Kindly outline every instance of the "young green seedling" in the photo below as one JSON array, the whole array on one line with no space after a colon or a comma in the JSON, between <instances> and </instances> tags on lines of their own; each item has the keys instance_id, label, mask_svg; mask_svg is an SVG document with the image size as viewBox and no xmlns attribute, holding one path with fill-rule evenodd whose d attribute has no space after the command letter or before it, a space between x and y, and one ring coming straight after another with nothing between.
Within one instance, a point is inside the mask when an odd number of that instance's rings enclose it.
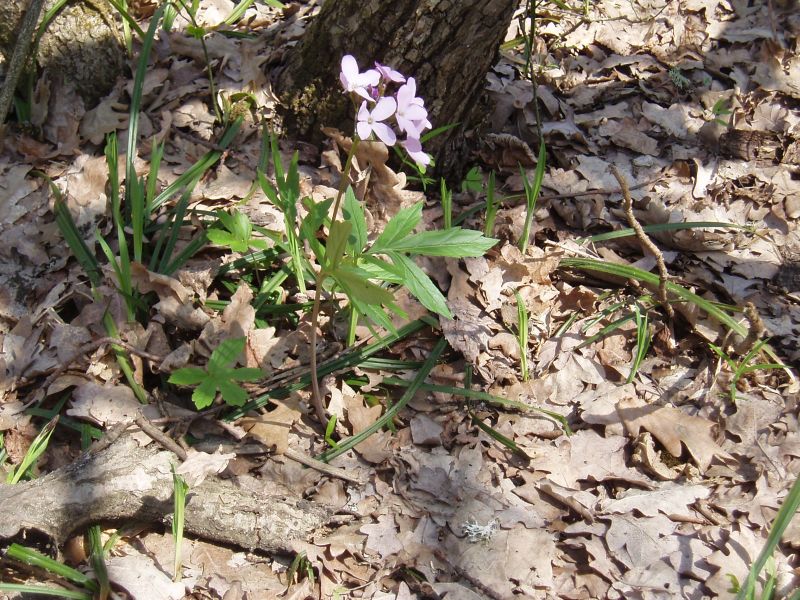
<instances>
[{"instance_id":1,"label":"young green seedling","mask_svg":"<svg viewBox=\"0 0 800 600\"><path fill-rule=\"evenodd\" d=\"M197 385L191 397L195 405L199 410L210 406L219 392L226 403L233 406L242 406L247 399L247 392L235 382L252 381L264 376L259 368L236 368L230 367L243 351L245 344L245 338L230 338L225 340L213 351L205 368L191 367L184 367L173 372L168 381L173 384L186 386Z\"/></svg>"},{"instance_id":2,"label":"young green seedling","mask_svg":"<svg viewBox=\"0 0 800 600\"><path fill-rule=\"evenodd\" d=\"M50 438L59 420L59 416L57 415L45 425L33 441L27 451L17 468L9 472L6 479L6 483L15 484L25 475L47 448Z\"/></svg>"},{"instance_id":3,"label":"young green seedling","mask_svg":"<svg viewBox=\"0 0 800 600\"><path fill-rule=\"evenodd\" d=\"M174 513L172 521L172 533L174 541L174 558L173 581L179 581L181 578L182 566L182 546L185 516L185 511L186 497L189 486L181 476L175 472L174 464L172 466L174 501Z\"/></svg>"},{"instance_id":4,"label":"young green seedling","mask_svg":"<svg viewBox=\"0 0 800 600\"><path fill-rule=\"evenodd\" d=\"M527 358L529 329L528 322L528 315L527 308L519 292L515 289L514 294L516 299L518 320L517 335L517 339L520 351L520 364L523 381L528 381L529 377L528 362Z\"/></svg>"},{"instance_id":5,"label":"young green seedling","mask_svg":"<svg viewBox=\"0 0 800 600\"><path fill-rule=\"evenodd\" d=\"M756 342L747 354L737 361L729 356L721 347L714 344L708 344L711 348L719 357L725 361L733 373L729 389L729 396L732 403L736 403L737 399L737 385L740 379L747 374L755 371L762 370L783 369L784 365L777 363L751 363L761 352L768 342L767 338Z\"/></svg>"},{"instance_id":6,"label":"young green seedling","mask_svg":"<svg viewBox=\"0 0 800 600\"><path fill-rule=\"evenodd\" d=\"M220 210L215 213L224 229L213 228L207 231L207 236L210 241L215 244L229 247L232 251L242 253L248 252L252 248L265 250L268 246L267 240L252 237L253 227L249 217L235 208L230 213Z\"/></svg>"},{"instance_id":7,"label":"young green seedling","mask_svg":"<svg viewBox=\"0 0 800 600\"><path fill-rule=\"evenodd\" d=\"M520 165L520 172L524 187L526 203L526 216L522 233L519 239L518 245L521 251L525 252L528 247L532 222L543 179L546 159L546 147L543 138L540 144L533 184L529 182L525 173Z\"/></svg>"}]
</instances>

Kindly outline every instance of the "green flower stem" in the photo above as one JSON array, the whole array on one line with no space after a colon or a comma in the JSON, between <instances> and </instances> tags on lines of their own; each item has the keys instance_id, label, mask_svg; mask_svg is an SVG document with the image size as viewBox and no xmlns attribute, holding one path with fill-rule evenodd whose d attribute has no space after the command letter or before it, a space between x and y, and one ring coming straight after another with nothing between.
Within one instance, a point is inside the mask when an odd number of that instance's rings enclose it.
<instances>
[{"instance_id":1,"label":"green flower stem","mask_svg":"<svg viewBox=\"0 0 800 600\"><path fill-rule=\"evenodd\" d=\"M317 327L321 304L321 297L323 282L327 274L321 265L315 279L315 292L311 318L311 330L310 343L311 349L310 364L312 391L312 403L320 423L324 426L327 421L326 408L320 391L317 370ZM341 201L349 182L349 175L356 149L360 141L357 135L354 135L342 174L340 184L332 210L331 223L336 221Z\"/></svg>"}]
</instances>

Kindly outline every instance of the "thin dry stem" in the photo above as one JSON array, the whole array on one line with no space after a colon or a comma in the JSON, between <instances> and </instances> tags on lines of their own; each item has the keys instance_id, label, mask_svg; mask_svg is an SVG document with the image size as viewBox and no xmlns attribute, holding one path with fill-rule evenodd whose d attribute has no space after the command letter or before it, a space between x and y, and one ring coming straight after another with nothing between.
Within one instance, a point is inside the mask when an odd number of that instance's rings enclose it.
<instances>
[{"instance_id":1,"label":"thin dry stem","mask_svg":"<svg viewBox=\"0 0 800 600\"><path fill-rule=\"evenodd\" d=\"M624 208L629 224L634 231L644 250L648 251L655 256L657 263L660 277L658 292L660 301L670 319L674 319L674 311L668 299L666 285L669 279L669 274L667 270L663 255L656 245L651 241L633 213L632 200L627 181L614 165L611 165L611 172L617 180L623 195L625 203Z\"/></svg>"}]
</instances>

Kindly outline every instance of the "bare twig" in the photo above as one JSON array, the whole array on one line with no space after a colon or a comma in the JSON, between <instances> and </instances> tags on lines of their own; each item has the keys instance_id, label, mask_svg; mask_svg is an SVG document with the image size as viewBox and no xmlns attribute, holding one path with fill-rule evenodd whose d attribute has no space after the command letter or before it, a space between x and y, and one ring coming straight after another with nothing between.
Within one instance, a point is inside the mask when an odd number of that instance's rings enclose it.
<instances>
[{"instance_id":1,"label":"bare twig","mask_svg":"<svg viewBox=\"0 0 800 600\"><path fill-rule=\"evenodd\" d=\"M761 339L765 332L766 328L756 308L752 302L747 302L744 306L744 315L748 323L748 332L746 337L740 343L735 344L734 351L737 355L743 356L749 353L757 342Z\"/></svg>"},{"instance_id":2,"label":"bare twig","mask_svg":"<svg viewBox=\"0 0 800 600\"><path fill-rule=\"evenodd\" d=\"M617 180L620 186L625 202L624 208L629 224L636 234L643 248L653 254L656 259L660 276L658 292L660 301L670 319L674 319L674 311L668 299L666 286L669 279L669 274L667 270L663 255L656 245L651 241L633 213L632 200L627 182L623 175L618 170L615 165L611 165L611 172Z\"/></svg>"},{"instance_id":3,"label":"bare twig","mask_svg":"<svg viewBox=\"0 0 800 600\"><path fill-rule=\"evenodd\" d=\"M360 479L356 476L341 468L334 467L325 463L312 458L292 449L286 449L283 454L288 458L332 477L336 477L349 482L357 484L361 483Z\"/></svg>"},{"instance_id":4,"label":"bare twig","mask_svg":"<svg viewBox=\"0 0 800 600\"><path fill-rule=\"evenodd\" d=\"M172 452L182 460L186 460L187 456L187 452L177 443L171 438L162 432L159 428L154 425L143 415L140 412L135 419L135 423L150 437L165 449Z\"/></svg>"},{"instance_id":5,"label":"bare twig","mask_svg":"<svg viewBox=\"0 0 800 600\"><path fill-rule=\"evenodd\" d=\"M138 349L129 343L123 340L111 337L104 337L87 344L79 348L70 356L59 364L39 387L39 390L34 400L40 399L39 396L44 397L50 385L69 368L71 364L81 357L85 355L93 352L105 345L116 345L122 347L130 353L154 362L159 363L163 360L162 356L155 355Z\"/></svg>"}]
</instances>

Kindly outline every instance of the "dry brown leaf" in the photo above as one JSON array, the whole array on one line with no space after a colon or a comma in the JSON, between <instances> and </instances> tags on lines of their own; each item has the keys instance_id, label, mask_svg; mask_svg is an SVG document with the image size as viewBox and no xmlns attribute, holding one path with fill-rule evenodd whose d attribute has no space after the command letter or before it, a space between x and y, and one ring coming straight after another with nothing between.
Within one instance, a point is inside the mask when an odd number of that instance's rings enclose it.
<instances>
[{"instance_id":1,"label":"dry brown leaf","mask_svg":"<svg viewBox=\"0 0 800 600\"><path fill-rule=\"evenodd\" d=\"M398 538L398 533L394 517L388 514L384 514L379 516L376 523L362 526L359 531L367 535L366 548L369 551L378 553L382 559L393 554L397 554L403 549L403 545Z\"/></svg>"},{"instance_id":2,"label":"dry brown leaf","mask_svg":"<svg viewBox=\"0 0 800 600\"><path fill-rule=\"evenodd\" d=\"M347 415L347 419L351 426L351 434L356 435L371 425L381 416L383 409L382 405L367 406L363 397L359 394L354 395L344 394L343 400ZM359 445L355 447L355 451L366 460L372 463L378 464L390 457L392 453L388 447L391 440L391 434L384 431L378 431L372 435Z\"/></svg>"},{"instance_id":3,"label":"dry brown leaf","mask_svg":"<svg viewBox=\"0 0 800 600\"><path fill-rule=\"evenodd\" d=\"M187 459L174 471L183 477L191 489L201 484L208 475L221 473L227 466L231 460L236 458L236 453L223 454L219 451L214 453L200 452L190 448L187 452Z\"/></svg>"},{"instance_id":4,"label":"dry brown leaf","mask_svg":"<svg viewBox=\"0 0 800 600\"><path fill-rule=\"evenodd\" d=\"M296 397L276 403L277 407L269 412L261 414L255 417L244 417L238 423L251 435L268 447L274 447L275 453L282 454L289 448L288 436L292 426L301 416Z\"/></svg>"},{"instance_id":5,"label":"dry brown leaf","mask_svg":"<svg viewBox=\"0 0 800 600\"><path fill-rule=\"evenodd\" d=\"M715 441L712 433L715 426L712 422L700 417L688 415L679 409L669 406L660 407L647 404L637 398L626 398L617 403L617 413L631 436L638 436L642 428L648 431L675 457L681 457L683 443L702 471L706 470L715 456L719 458L728 458L729 456Z\"/></svg>"}]
</instances>

